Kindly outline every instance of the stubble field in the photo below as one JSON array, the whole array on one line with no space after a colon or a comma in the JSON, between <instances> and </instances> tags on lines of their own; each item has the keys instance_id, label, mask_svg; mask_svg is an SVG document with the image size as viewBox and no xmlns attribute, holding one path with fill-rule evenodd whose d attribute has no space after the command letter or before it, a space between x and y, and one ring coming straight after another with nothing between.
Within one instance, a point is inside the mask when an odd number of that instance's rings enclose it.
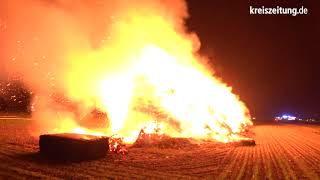
<instances>
[{"instance_id":1,"label":"stubble field","mask_svg":"<svg viewBox=\"0 0 320 180\"><path fill-rule=\"evenodd\" d=\"M67 178L88 179L96 178L103 179L148 179L152 178L167 179L320 179L320 126L298 124L294 125L290 124L269 124L255 125L251 130L257 146L241 146L234 144L226 144L210 142L204 143L197 145L185 143L176 143L179 141L173 141L174 146L170 146L128 147L129 154L123 155L111 153L103 159L98 160L73 163L57 163L46 160L39 156L38 151L38 140L30 136L27 127L30 126L30 122L27 118L7 117L0 117L0 178L9 178L22 179L38 178L63 179Z\"/></svg>"}]
</instances>

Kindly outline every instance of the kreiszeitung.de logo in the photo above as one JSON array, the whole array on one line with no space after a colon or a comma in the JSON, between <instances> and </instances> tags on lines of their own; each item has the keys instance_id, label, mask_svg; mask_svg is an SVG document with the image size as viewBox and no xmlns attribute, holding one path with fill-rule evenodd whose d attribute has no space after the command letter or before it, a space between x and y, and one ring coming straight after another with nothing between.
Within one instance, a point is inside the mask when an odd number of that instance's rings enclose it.
<instances>
[{"instance_id":1,"label":"kreiszeitung.de logo","mask_svg":"<svg viewBox=\"0 0 320 180\"><path fill-rule=\"evenodd\" d=\"M279 6L273 7L266 7L262 6L258 7L250 6L249 9L251 15L257 15L255 14L264 15L292 15L290 16L304 15L308 14L308 9L302 6L300 8L292 7L283 7Z\"/></svg>"}]
</instances>

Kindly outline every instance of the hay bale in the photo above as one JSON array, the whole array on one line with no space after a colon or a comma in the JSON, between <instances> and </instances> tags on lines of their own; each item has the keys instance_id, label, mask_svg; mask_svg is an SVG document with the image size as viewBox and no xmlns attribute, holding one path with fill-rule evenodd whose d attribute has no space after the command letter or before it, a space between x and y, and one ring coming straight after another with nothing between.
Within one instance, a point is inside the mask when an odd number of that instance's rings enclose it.
<instances>
[{"instance_id":1,"label":"hay bale","mask_svg":"<svg viewBox=\"0 0 320 180\"><path fill-rule=\"evenodd\" d=\"M106 113L95 108L89 113L88 114L78 121L79 125L80 125L87 128L91 129L100 128L105 128L109 126L109 119L107 113Z\"/></svg>"},{"instance_id":2,"label":"hay bale","mask_svg":"<svg viewBox=\"0 0 320 180\"><path fill-rule=\"evenodd\" d=\"M255 146L256 145L255 140L251 139L247 139L245 140L241 140L239 143L243 146Z\"/></svg>"},{"instance_id":3,"label":"hay bale","mask_svg":"<svg viewBox=\"0 0 320 180\"><path fill-rule=\"evenodd\" d=\"M40 154L50 159L61 160L82 160L95 159L103 157L107 154L109 150L109 146L108 137L102 136L97 136L80 134L70 133L64 133L60 134L51 134L41 135L39 140Z\"/></svg>"}]
</instances>

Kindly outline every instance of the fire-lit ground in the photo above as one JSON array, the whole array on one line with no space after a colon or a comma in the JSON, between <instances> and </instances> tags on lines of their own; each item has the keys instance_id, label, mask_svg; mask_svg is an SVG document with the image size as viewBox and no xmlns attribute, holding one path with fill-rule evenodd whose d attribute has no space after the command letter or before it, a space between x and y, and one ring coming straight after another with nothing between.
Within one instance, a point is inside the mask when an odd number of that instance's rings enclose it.
<instances>
[{"instance_id":1,"label":"fire-lit ground","mask_svg":"<svg viewBox=\"0 0 320 180\"><path fill-rule=\"evenodd\" d=\"M184 140L174 140L157 146L128 148L129 153L125 155L110 153L106 158L98 160L76 163L53 163L39 157L38 152L38 142L29 135L27 128L30 124L30 120L10 117L1 117L0 122L0 177L20 178L23 177L29 178L33 177L48 178L152 178L174 178L187 179L197 178L252 179L263 179L267 178L272 179L301 179L305 178L314 179L320 179L320 126L303 125L277 124L271 124L255 125L251 130L257 146L237 146L228 144L216 143L210 143L199 145L193 145Z\"/></svg>"}]
</instances>

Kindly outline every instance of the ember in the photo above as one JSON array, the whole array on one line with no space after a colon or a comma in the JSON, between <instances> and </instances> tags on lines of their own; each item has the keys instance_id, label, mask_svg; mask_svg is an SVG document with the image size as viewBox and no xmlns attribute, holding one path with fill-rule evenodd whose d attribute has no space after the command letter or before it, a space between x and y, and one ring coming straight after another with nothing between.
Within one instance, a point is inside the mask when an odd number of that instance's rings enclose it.
<instances>
[{"instance_id":1,"label":"ember","mask_svg":"<svg viewBox=\"0 0 320 180\"><path fill-rule=\"evenodd\" d=\"M112 152L123 154L127 154L128 153L128 149L127 151L126 147L125 143L124 143L122 138L110 137L109 140L109 151Z\"/></svg>"}]
</instances>

